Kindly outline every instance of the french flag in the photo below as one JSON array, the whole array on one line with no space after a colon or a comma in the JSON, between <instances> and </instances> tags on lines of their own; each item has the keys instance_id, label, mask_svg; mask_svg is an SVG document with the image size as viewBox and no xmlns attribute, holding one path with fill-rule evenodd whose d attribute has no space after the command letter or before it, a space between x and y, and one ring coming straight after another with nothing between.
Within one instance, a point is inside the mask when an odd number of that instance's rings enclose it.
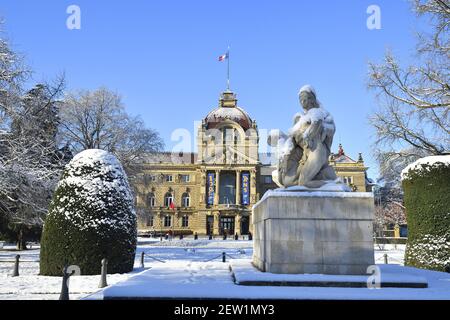
<instances>
[{"instance_id":1,"label":"french flag","mask_svg":"<svg viewBox=\"0 0 450 320\"><path fill-rule=\"evenodd\" d=\"M220 56L219 55L218 61L225 61L223 60L228 59L228 53L225 54Z\"/></svg>"}]
</instances>

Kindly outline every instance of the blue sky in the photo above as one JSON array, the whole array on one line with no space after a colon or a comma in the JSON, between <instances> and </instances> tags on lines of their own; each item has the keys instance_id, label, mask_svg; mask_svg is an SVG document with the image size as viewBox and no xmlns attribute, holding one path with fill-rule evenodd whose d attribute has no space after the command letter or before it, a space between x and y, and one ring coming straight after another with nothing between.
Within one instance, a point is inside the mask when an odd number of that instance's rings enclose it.
<instances>
[{"instance_id":1,"label":"blue sky","mask_svg":"<svg viewBox=\"0 0 450 320\"><path fill-rule=\"evenodd\" d=\"M373 131L368 124L368 116L376 107L374 95L366 89L367 61L381 61L384 53L389 48L405 63L413 57L418 22L406 0L277 1L212 1L136 0L132 1L80 0L43 0L39 1L3 0L0 4L0 14L5 20L7 34L15 49L25 54L27 62L35 72L34 81L49 79L62 72L66 73L68 90L91 89L105 86L121 93L128 111L143 118L148 126L159 131L169 151L176 142L171 142L171 132L177 128L185 128L193 132L194 121L199 121L217 104L218 96L226 87L226 63L217 62L217 58L231 45L231 88L237 93L239 102L258 123L259 128L268 129L279 128L285 131L290 126L292 117L300 108L297 98L298 89L305 84L313 84L324 107L333 114L337 128L333 150L341 142L349 156L356 158L358 152L362 152L369 167L369 176L376 177L377 169L372 154ZM370 30L366 28L367 6L377 4L381 9L382 30ZM81 7L81 30L66 29L67 8L71 3Z\"/></svg>"}]
</instances>

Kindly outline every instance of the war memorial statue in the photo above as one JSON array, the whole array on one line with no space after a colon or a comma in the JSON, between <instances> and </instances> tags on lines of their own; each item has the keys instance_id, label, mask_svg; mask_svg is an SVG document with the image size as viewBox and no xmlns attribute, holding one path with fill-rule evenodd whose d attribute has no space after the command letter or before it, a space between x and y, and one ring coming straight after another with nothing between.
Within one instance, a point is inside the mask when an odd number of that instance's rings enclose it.
<instances>
[{"instance_id":1,"label":"war memorial statue","mask_svg":"<svg viewBox=\"0 0 450 320\"><path fill-rule=\"evenodd\" d=\"M253 208L254 240L253 264L260 270L275 273L361 274L365 274L368 266L374 264L374 257L372 225L374 206L372 193L364 192L354 192L336 176L334 169L329 164L329 160L333 138L336 128L332 115L322 107L313 88L307 85L300 89L299 100L304 112L295 114L293 127L286 133L270 134L268 143L278 150L277 169L273 173L274 180L281 188L268 191Z\"/></svg>"}]
</instances>

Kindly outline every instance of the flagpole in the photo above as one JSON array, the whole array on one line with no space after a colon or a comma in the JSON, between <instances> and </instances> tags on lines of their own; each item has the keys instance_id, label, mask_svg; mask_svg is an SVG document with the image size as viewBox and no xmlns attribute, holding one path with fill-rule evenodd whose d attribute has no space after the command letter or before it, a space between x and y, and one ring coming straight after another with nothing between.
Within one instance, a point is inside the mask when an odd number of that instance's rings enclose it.
<instances>
[{"instance_id":1,"label":"flagpole","mask_svg":"<svg viewBox=\"0 0 450 320\"><path fill-rule=\"evenodd\" d=\"M228 45L227 58L227 89L229 92L230 88L230 48Z\"/></svg>"}]
</instances>

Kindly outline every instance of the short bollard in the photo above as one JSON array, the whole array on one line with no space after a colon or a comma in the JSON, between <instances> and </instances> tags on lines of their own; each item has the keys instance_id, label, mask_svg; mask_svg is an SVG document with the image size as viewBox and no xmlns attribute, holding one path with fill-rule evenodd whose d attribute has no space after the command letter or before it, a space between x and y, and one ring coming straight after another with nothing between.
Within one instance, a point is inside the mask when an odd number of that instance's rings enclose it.
<instances>
[{"instance_id":1,"label":"short bollard","mask_svg":"<svg viewBox=\"0 0 450 320\"><path fill-rule=\"evenodd\" d=\"M450 264L448 264L446 265L444 270L446 271L444 272L450 273Z\"/></svg>"},{"instance_id":2,"label":"short bollard","mask_svg":"<svg viewBox=\"0 0 450 320\"><path fill-rule=\"evenodd\" d=\"M144 264L144 259L145 253L143 252L142 251L141 256L140 268L144 268L145 267Z\"/></svg>"},{"instance_id":3,"label":"short bollard","mask_svg":"<svg viewBox=\"0 0 450 320\"><path fill-rule=\"evenodd\" d=\"M198 235L196 231L194 234L194 240L198 240Z\"/></svg>"},{"instance_id":4,"label":"short bollard","mask_svg":"<svg viewBox=\"0 0 450 320\"><path fill-rule=\"evenodd\" d=\"M20 255L16 255L15 260L14 268L13 272L12 277L16 277L19 276L19 263Z\"/></svg>"},{"instance_id":5,"label":"short bollard","mask_svg":"<svg viewBox=\"0 0 450 320\"><path fill-rule=\"evenodd\" d=\"M388 264L388 255L386 254L384 254L384 264Z\"/></svg>"},{"instance_id":6,"label":"short bollard","mask_svg":"<svg viewBox=\"0 0 450 320\"><path fill-rule=\"evenodd\" d=\"M222 262L224 262L225 264L226 260L226 254L224 251L222 254Z\"/></svg>"},{"instance_id":7,"label":"short bollard","mask_svg":"<svg viewBox=\"0 0 450 320\"><path fill-rule=\"evenodd\" d=\"M99 285L99 288L103 288L108 286L107 283L107 266L108 262L106 258L103 258L101 264L102 264L101 271L101 277Z\"/></svg>"},{"instance_id":8,"label":"short bollard","mask_svg":"<svg viewBox=\"0 0 450 320\"><path fill-rule=\"evenodd\" d=\"M211 240L213 239L212 233L211 235L210 233L208 239Z\"/></svg>"},{"instance_id":9,"label":"short bollard","mask_svg":"<svg viewBox=\"0 0 450 320\"><path fill-rule=\"evenodd\" d=\"M236 241L240 239L239 238L238 233L235 233L235 239Z\"/></svg>"},{"instance_id":10,"label":"short bollard","mask_svg":"<svg viewBox=\"0 0 450 320\"><path fill-rule=\"evenodd\" d=\"M70 300L69 297L69 287L68 283L69 279L75 272L76 271L73 271L70 273L67 272L68 266L66 265L63 270L62 288L61 291L60 295L59 300Z\"/></svg>"}]
</instances>

